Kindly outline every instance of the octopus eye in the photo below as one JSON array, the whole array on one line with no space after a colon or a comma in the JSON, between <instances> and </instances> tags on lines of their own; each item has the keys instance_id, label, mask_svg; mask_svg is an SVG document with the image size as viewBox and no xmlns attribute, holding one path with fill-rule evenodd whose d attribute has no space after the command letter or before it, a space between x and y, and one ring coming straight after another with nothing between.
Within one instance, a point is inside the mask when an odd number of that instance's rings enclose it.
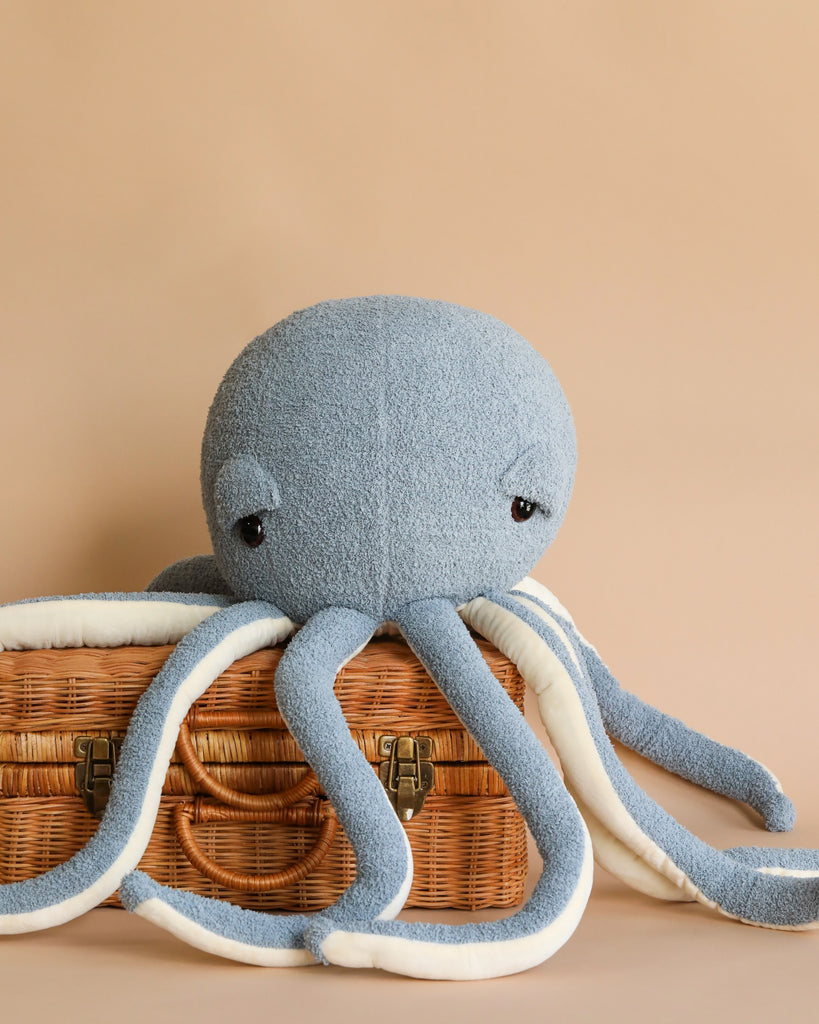
<instances>
[{"instance_id":1,"label":"octopus eye","mask_svg":"<svg viewBox=\"0 0 819 1024\"><path fill-rule=\"evenodd\" d=\"M518 496L513 499L511 511L513 520L517 522L523 522L531 518L537 508L536 504Z\"/></svg>"},{"instance_id":2,"label":"octopus eye","mask_svg":"<svg viewBox=\"0 0 819 1024\"><path fill-rule=\"evenodd\" d=\"M241 518L238 524L239 534L244 543L248 546L254 548L259 546L265 538L264 528L261 519L256 515L251 515Z\"/></svg>"},{"instance_id":3,"label":"octopus eye","mask_svg":"<svg viewBox=\"0 0 819 1024\"><path fill-rule=\"evenodd\" d=\"M517 522L523 522L531 518L535 511L539 509L546 518L550 518L552 514L552 510L547 506L540 506L535 502L530 501L517 495L513 500L512 505L511 512L513 520Z\"/></svg>"}]
</instances>

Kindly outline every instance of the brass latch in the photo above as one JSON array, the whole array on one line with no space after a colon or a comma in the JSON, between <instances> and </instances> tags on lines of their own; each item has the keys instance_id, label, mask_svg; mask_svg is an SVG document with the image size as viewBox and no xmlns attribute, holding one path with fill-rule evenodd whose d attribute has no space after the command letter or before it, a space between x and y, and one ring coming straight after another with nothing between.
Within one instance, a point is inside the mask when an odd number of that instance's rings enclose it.
<instances>
[{"instance_id":1,"label":"brass latch","mask_svg":"<svg viewBox=\"0 0 819 1024\"><path fill-rule=\"evenodd\" d=\"M122 741L119 737L95 737L81 736L74 739L74 756L80 759L75 767L75 780L77 788L88 810L97 817L101 817L108 800L112 781Z\"/></svg>"},{"instance_id":2,"label":"brass latch","mask_svg":"<svg viewBox=\"0 0 819 1024\"><path fill-rule=\"evenodd\" d=\"M381 781L401 821L408 821L422 809L425 798L434 785L434 766L431 761L433 742L430 737L382 736L379 740L379 756L389 758L380 764L379 773Z\"/></svg>"}]
</instances>

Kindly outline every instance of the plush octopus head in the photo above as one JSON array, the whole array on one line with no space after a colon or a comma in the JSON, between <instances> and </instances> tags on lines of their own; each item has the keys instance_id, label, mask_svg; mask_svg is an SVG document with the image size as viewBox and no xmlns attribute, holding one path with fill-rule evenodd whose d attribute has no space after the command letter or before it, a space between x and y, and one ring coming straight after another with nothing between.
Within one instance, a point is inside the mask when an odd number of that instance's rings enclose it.
<instances>
[{"instance_id":1,"label":"plush octopus head","mask_svg":"<svg viewBox=\"0 0 819 1024\"><path fill-rule=\"evenodd\" d=\"M231 592L239 598L268 600L301 623L326 606L350 607L384 621L409 602L439 596L463 603L490 589L507 590L528 573L555 536L570 498L576 461L575 433L569 406L549 365L518 333L489 315L444 302L396 296L376 296L325 302L291 315L254 340L236 359L221 384L209 414L203 444L201 476L204 503L218 567Z\"/></svg>"}]
</instances>

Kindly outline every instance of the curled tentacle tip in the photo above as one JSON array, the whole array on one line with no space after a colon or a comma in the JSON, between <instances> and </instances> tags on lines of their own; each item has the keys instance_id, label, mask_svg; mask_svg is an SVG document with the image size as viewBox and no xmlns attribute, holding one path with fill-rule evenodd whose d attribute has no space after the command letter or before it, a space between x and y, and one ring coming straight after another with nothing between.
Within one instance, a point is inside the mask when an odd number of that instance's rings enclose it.
<instances>
[{"instance_id":1,"label":"curled tentacle tip","mask_svg":"<svg viewBox=\"0 0 819 1024\"><path fill-rule=\"evenodd\" d=\"M139 906L156 895L161 889L160 885L142 871L132 871L123 878L118 891L119 898L124 907L130 912L135 912Z\"/></svg>"},{"instance_id":2,"label":"curled tentacle tip","mask_svg":"<svg viewBox=\"0 0 819 1024\"><path fill-rule=\"evenodd\" d=\"M796 810L791 800L783 794L777 793L761 810L766 830L773 832L782 832L789 831L794 827L796 820Z\"/></svg>"}]
</instances>

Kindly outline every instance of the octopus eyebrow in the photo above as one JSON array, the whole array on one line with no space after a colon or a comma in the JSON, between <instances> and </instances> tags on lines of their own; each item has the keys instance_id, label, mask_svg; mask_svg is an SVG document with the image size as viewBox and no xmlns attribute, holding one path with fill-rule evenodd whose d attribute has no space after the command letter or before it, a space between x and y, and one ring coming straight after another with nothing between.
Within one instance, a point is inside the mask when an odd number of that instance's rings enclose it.
<instances>
[{"instance_id":1,"label":"octopus eyebrow","mask_svg":"<svg viewBox=\"0 0 819 1024\"><path fill-rule=\"evenodd\" d=\"M509 497L521 497L547 509L554 500L554 482L549 479L553 474L549 472L554 462L554 455L544 443L535 443L525 450L504 473L501 479L501 486Z\"/></svg>"},{"instance_id":2,"label":"octopus eyebrow","mask_svg":"<svg viewBox=\"0 0 819 1024\"><path fill-rule=\"evenodd\" d=\"M278 485L274 477L250 454L240 454L225 461L220 468L214 484L214 506L220 526L225 530L231 530L239 519L263 511L269 511L278 507L281 499Z\"/></svg>"}]
</instances>

